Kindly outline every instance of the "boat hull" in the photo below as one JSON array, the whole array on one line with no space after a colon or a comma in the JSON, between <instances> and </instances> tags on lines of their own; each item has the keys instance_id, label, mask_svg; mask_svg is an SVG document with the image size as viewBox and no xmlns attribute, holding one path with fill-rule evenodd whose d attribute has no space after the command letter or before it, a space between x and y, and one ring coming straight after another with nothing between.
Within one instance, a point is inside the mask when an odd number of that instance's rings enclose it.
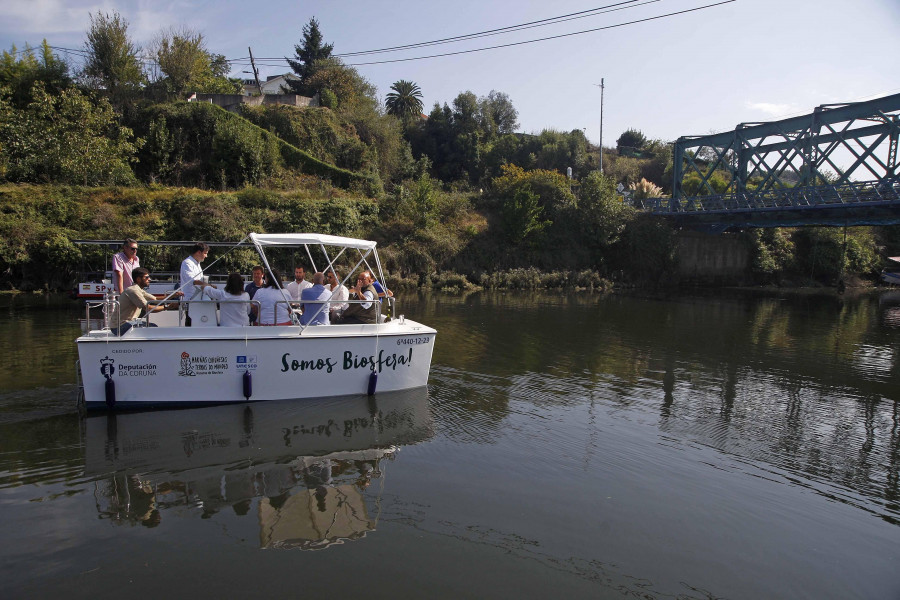
<instances>
[{"instance_id":1,"label":"boat hull","mask_svg":"<svg viewBox=\"0 0 900 600\"><path fill-rule=\"evenodd\" d=\"M85 406L89 409L106 408L116 409L191 406L242 402L357 395L369 392L373 373L377 374L374 391L395 391L412 389L427 385L436 330L412 321L394 322L377 325L297 327L134 328L120 338L105 331L93 331L77 339Z\"/></svg>"},{"instance_id":2,"label":"boat hull","mask_svg":"<svg viewBox=\"0 0 900 600\"><path fill-rule=\"evenodd\" d=\"M889 284L896 285L900 285L900 273L896 272L888 271L882 271L881 276L882 281Z\"/></svg>"}]
</instances>

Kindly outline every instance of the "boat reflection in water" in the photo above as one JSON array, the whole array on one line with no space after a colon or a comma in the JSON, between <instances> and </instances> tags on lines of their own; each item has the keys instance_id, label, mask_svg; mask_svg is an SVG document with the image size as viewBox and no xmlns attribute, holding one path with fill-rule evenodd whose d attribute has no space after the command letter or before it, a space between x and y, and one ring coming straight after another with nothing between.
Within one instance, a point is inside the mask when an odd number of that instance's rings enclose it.
<instances>
[{"instance_id":1,"label":"boat reflection in water","mask_svg":"<svg viewBox=\"0 0 900 600\"><path fill-rule=\"evenodd\" d=\"M382 486L369 486L383 476L386 462L394 460L401 446L415 444L433 436L427 388L379 394L376 399L362 396L315 400L281 401L170 411L92 415L86 417L86 475L96 477L95 494L100 517L117 523L155 527L168 517L198 516L207 519L229 506L237 515L258 514L260 547L317 549L361 537L376 528L377 516L371 514L365 499Z\"/></svg>"}]
</instances>

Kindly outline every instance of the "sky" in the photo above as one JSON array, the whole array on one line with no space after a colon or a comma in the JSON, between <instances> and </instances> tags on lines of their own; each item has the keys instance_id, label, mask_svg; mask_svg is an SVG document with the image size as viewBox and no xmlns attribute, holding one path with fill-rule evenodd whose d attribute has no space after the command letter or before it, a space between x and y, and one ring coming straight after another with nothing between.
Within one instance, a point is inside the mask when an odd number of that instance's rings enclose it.
<instances>
[{"instance_id":1,"label":"sky","mask_svg":"<svg viewBox=\"0 0 900 600\"><path fill-rule=\"evenodd\" d=\"M551 3L526 0L391 0L333 0L326 2L271 0L260 3L231 0L4 0L0 3L0 48L38 46L45 37L52 47L82 49L91 13L118 11L128 22L133 42L145 46L162 28L186 26L203 34L209 50L232 59L246 58L251 47L262 77L289 72L282 57L292 57L306 23L315 16L326 41L334 44L334 54L373 50L473 34L606 7L619 9L517 31L420 48L343 58L376 87L382 100L394 82L403 79L415 82L422 90L426 114L435 103L450 103L463 90L483 97L493 90L507 94L518 111L521 132L584 130L592 144L601 142L610 147L627 128L639 129L649 138L671 141L679 137L731 130L741 123L766 121L809 113L818 105L863 100L900 92L900 0L734 0L713 6L722 0L557 0ZM427 59L375 64L360 63L421 57L511 44L518 45ZM252 77L240 72L250 67L236 63L234 76ZM520 43L555 36L565 36L531 43Z\"/></svg>"}]
</instances>

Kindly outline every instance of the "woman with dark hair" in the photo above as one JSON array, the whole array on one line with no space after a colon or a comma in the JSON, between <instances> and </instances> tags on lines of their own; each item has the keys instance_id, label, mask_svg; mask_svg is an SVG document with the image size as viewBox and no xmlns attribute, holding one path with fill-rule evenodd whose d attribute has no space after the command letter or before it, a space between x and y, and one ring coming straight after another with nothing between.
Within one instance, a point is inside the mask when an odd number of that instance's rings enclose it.
<instances>
[{"instance_id":1,"label":"woman with dark hair","mask_svg":"<svg viewBox=\"0 0 900 600\"><path fill-rule=\"evenodd\" d=\"M238 273L231 273L228 277L224 290L220 290L210 286L205 288L205 293L214 300L222 302L219 306L219 325L231 327L249 326L250 300L249 294L244 291L242 276Z\"/></svg>"},{"instance_id":2,"label":"woman with dark hair","mask_svg":"<svg viewBox=\"0 0 900 600\"><path fill-rule=\"evenodd\" d=\"M256 292L253 299L259 302L259 317L256 322L260 325L292 325L290 306L291 297L289 293L281 287L281 276L277 270L273 269L266 276L263 287Z\"/></svg>"}]
</instances>

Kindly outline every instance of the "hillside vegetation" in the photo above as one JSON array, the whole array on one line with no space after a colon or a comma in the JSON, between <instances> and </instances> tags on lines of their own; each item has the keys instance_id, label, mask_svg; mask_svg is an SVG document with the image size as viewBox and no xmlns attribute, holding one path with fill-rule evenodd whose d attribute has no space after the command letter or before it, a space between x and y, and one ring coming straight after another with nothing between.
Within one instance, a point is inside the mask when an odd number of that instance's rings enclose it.
<instances>
[{"instance_id":1,"label":"hillside vegetation","mask_svg":"<svg viewBox=\"0 0 900 600\"><path fill-rule=\"evenodd\" d=\"M676 234L665 221L636 211L615 190L620 183L635 198L656 197L671 190L671 145L629 129L611 149L592 146L581 130L520 134L517 112L509 96L496 90L480 97L467 90L425 114L415 82L398 80L382 102L375 89L357 71L333 57L314 19L304 29L290 86L321 101L319 107L243 106L234 114L211 104L184 101L191 92L235 92L241 85L228 77L225 58L206 49L202 34L166 32L153 50L160 72L146 73L133 45L119 45L120 67L110 68L102 55L111 45L92 45L91 40L128 40L127 24L118 14L92 16L85 68L75 74L45 43L37 50L2 52L0 66L0 286L25 289L70 287L81 265L96 263L98 256L73 246L72 239L207 240L239 241L246 233L311 231L377 239L393 286L472 287L563 287L604 288L612 285L656 285L676 283ZM879 267L878 250L900 253L900 240L893 229L857 228L845 242L833 229L776 230L742 233L754 262L748 277L759 283L833 283L846 272L873 277ZM247 271L254 258L236 251L221 266ZM180 257L145 254L151 269L170 269ZM602 150L604 174L597 172Z\"/></svg>"}]
</instances>

